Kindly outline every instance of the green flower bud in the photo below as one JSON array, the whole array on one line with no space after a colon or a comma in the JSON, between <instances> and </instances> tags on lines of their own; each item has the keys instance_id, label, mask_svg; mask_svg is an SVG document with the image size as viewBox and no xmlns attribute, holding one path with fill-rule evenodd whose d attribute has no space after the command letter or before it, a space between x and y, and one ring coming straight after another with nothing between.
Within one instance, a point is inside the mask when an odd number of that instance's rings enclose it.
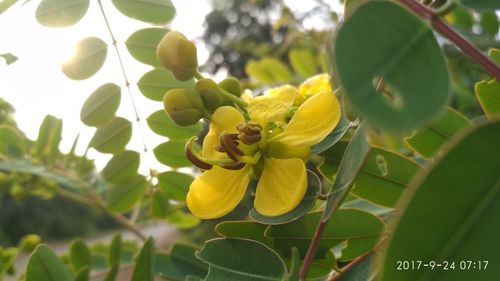
<instances>
[{"instance_id":1,"label":"green flower bud","mask_svg":"<svg viewBox=\"0 0 500 281\"><path fill-rule=\"evenodd\" d=\"M160 42L157 48L157 57L159 61L164 67L172 72L176 79L183 81L190 80L196 74L198 65L197 58L197 50L195 45L179 32L171 31L166 34Z\"/></svg>"},{"instance_id":2,"label":"green flower bud","mask_svg":"<svg viewBox=\"0 0 500 281\"><path fill-rule=\"evenodd\" d=\"M240 97L242 93L242 88L240 82L236 79L237 78L229 77L220 82L219 85L221 88L235 96Z\"/></svg>"},{"instance_id":3,"label":"green flower bud","mask_svg":"<svg viewBox=\"0 0 500 281\"><path fill-rule=\"evenodd\" d=\"M194 124L198 122L200 118L204 117L205 112L205 108L203 102L199 96L194 89L186 88L181 89L173 89L168 91L165 95L163 99L164 107L166 114L171 118L173 122L180 126L189 126Z\"/></svg>"},{"instance_id":4,"label":"green flower bud","mask_svg":"<svg viewBox=\"0 0 500 281\"><path fill-rule=\"evenodd\" d=\"M195 88L196 91L200 96L208 112L212 113L219 107L223 104L223 98L220 92L220 88L213 80L209 79L201 79L196 83Z\"/></svg>"},{"instance_id":5,"label":"green flower bud","mask_svg":"<svg viewBox=\"0 0 500 281\"><path fill-rule=\"evenodd\" d=\"M23 250L28 252L32 252L41 242L41 240L40 236L34 234L30 234L25 236L21 240L19 248Z\"/></svg>"}]
</instances>

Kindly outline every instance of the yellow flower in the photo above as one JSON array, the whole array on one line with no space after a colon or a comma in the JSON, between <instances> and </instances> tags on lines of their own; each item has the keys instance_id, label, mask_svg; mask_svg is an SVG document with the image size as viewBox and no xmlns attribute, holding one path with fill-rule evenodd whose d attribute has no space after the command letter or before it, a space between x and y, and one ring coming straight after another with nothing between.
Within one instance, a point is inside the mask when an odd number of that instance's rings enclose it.
<instances>
[{"instance_id":1,"label":"yellow flower","mask_svg":"<svg viewBox=\"0 0 500 281\"><path fill-rule=\"evenodd\" d=\"M299 95L295 101L295 105L300 105L306 100L313 95L322 91L333 91L330 82L330 78L328 74L320 74L312 77L303 82L299 87Z\"/></svg>"},{"instance_id":2,"label":"yellow flower","mask_svg":"<svg viewBox=\"0 0 500 281\"><path fill-rule=\"evenodd\" d=\"M232 211L242 199L252 176L258 180L254 204L255 209L261 214L267 216L278 216L293 210L300 202L307 190L307 173L305 165L310 155L310 147L324 139L338 124L340 117L340 104L332 92L323 88L302 103L288 122L289 114L300 91L290 85L269 90L265 95L248 100L248 114L250 119L247 123L242 114L233 107L224 106L217 109L213 114L209 131L204 140L202 155L194 155L189 146L186 151L193 163L198 162L210 169L204 172L191 184L186 201L188 207L193 214L203 219L210 219L220 217Z\"/></svg>"}]
</instances>

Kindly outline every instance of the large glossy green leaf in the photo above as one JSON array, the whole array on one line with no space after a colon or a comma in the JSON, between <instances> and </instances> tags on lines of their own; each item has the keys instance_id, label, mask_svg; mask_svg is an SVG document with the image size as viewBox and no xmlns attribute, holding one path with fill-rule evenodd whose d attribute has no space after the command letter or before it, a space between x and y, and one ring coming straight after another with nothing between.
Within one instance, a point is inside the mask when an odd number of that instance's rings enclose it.
<instances>
[{"instance_id":1,"label":"large glossy green leaf","mask_svg":"<svg viewBox=\"0 0 500 281\"><path fill-rule=\"evenodd\" d=\"M190 175L173 171L169 171L167 172L163 172L158 175L158 188L162 190L170 198L179 201L185 201L187 193L192 182L193 182L194 178Z\"/></svg>"},{"instance_id":2,"label":"large glossy green leaf","mask_svg":"<svg viewBox=\"0 0 500 281\"><path fill-rule=\"evenodd\" d=\"M339 164L339 168L326 202L325 209L322 220L327 221L339 206L348 194L352 187L354 180L365 162L370 151L370 147L368 144L367 135L365 127L365 124L360 124L353 136L342 157L342 159Z\"/></svg>"},{"instance_id":3,"label":"large glossy green leaf","mask_svg":"<svg viewBox=\"0 0 500 281\"><path fill-rule=\"evenodd\" d=\"M415 151L426 158L430 158L446 143L455 135L460 131L470 125L471 123L467 118L458 112L448 107L447 110L436 120L427 125L423 128L417 131L410 137L405 139L405 142Z\"/></svg>"},{"instance_id":4,"label":"large glossy green leaf","mask_svg":"<svg viewBox=\"0 0 500 281\"><path fill-rule=\"evenodd\" d=\"M25 149L25 139L17 129L11 126L3 124L5 125L0 125L0 155L12 157L20 158L24 155Z\"/></svg>"},{"instance_id":5,"label":"large glossy green leaf","mask_svg":"<svg viewBox=\"0 0 500 281\"><path fill-rule=\"evenodd\" d=\"M191 163L186 157L184 152L185 142L169 141L171 142L166 142L159 145L153 150L155 156L159 162L165 165L173 167L186 167L191 165Z\"/></svg>"},{"instance_id":6,"label":"large glossy green leaf","mask_svg":"<svg viewBox=\"0 0 500 281\"><path fill-rule=\"evenodd\" d=\"M114 183L118 183L127 181L135 177L137 174L140 162L140 156L138 152L134 151L127 150L114 155L104 168L101 173L103 177L107 182Z\"/></svg>"},{"instance_id":7,"label":"large glossy green leaf","mask_svg":"<svg viewBox=\"0 0 500 281\"><path fill-rule=\"evenodd\" d=\"M332 46L332 53L334 69L333 78L338 79L354 109L365 118L368 123L390 131L397 132L407 131L423 124L440 111L447 101L449 90L448 70L440 47L427 23L422 21L398 4L388 1L369 1L352 12L340 26L336 33ZM387 97L381 95L375 90L374 82L383 77L386 86L395 96L393 102Z\"/></svg>"},{"instance_id":8,"label":"large glossy green leaf","mask_svg":"<svg viewBox=\"0 0 500 281\"><path fill-rule=\"evenodd\" d=\"M444 150L443 155L414 180L398 207L401 211L400 216L392 231L392 235L386 251L380 280L387 281L424 280L428 281L439 280L496 280L500 274L500 267L493 266L500 262L499 250L500 246L500 225L497 220L500 209L500 176L499 172L500 162L500 120L485 122L455 138ZM442 264L446 260L450 266L453 261L457 269L464 266L460 261L472 261L471 267L465 270L438 270L423 266L418 270L396 270L398 260L405 261L421 261L426 264L432 261ZM489 261L487 270L478 270L478 262Z\"/></svg>"},{"instance_id":9,"label":"large glossy green leaf","mask_svg":"<svg viewBox=\"0 0 500 281\"><path fill-rule=\"evenodd\" d=\"M397 201L407 186L413 176L420 168L418 164L410 159L382 148L372 148L366 160L354 180L354 186L351 191L351 194L377 204L389 207L394 207ZM349 143L348 141L340 141L334 146L322 154L326 158L319 168L326 178L332 179L334 174L338 171L340 161Z\"/></svg>"},{"instance_id":10,"label":"large glossy green leaf","mask_svg":"<svg viewBox=\"0 0 500 281\"><path fill-rule=\"evenodd\" d=\"M162 101L164 96L167 91L171 89L182 88L190 88L194 87L194 80L183 81L179 81L175 79L171 72L161 68L158 69L154 69L148 72L141 77L137 84L142 94L146 97L155 101Z\"/></svg>"},{"instance_id":11,"label":"large glossy green leaf","mask_svg":"<svg viewBox=\"0 0 500 281\"><path fill-rule=\"evenodd\" d=\"M491 117L494 115L500 114L500 83L495 80L489 81L482 81L475 84L475 94L479 101L482 108L487 116Z\"/></svg>"},{"instance_id":12,"label":"large glossy green leaf","mask_svg":"<svg viewBox=\"0 0 500 281\"><path fill-rule=\"evenodd\" d=\"M26 281L72 281L73 279L69 271L64 264L59 258L48 246L44 245L40 245L35 251L30 258L28 263L26 275Z\"/></svg>"},{"instance_id":13,"label":"large glossy green leaf","mask_svg":"<svg viewBox=\"0 0 500 281\"><path fill-rule=\"evenodd\" d=\"M258 211L254 208L249 212L249 216L254 220L260 223L271 225L282 224L295 220L301 217L313 208L315 204L321 184L322 184L319 179L317 175L310 171L307 171L308 181L308 187L306 193L297 207L285 214L273 217L265 216L257 212Z\"/></svg>"},{"instance_id":14,"label":"large glossy green leaf","mask_svg":"<svg viewBox=\"0 0 500 281\"><path fill-rule=\"evenodd\" d=\"M156 274L169 280L178 281L184 281L188 275L197 276L201 278L205 277L208 271L208 266L200 261L195 257L195 253L198 249L192 245L176 243L172 247L169 254L159 253L156 254Z\"/></svg>"},{"instance_id":15,"label":"large glossy green leaf","mask_svg":"<svg viewBox=\"0 0 500 281\"><path fill-rule=\"evenodd\" d=\"M92 264L92 255L90 250L86 243L82 239L77 239L71 243L70 248L70 259L73 272L78 272L86 267L90 267Z\"/></svg>"},{"instance_id":16,"label":"large glossy green leaf","mask_svg":"<svg viewBox=\"0 0 500 281\"><path fill-rule=\"evenodd\" d=\"M332 216L327 225L315 256L317 258L324 258L330 249L342 243L348 243L342 250L341 261L351 260L372 250L377 243L378 239L384 229L384 223L376 216L368 212L356 209L338 209ZM306 253L317 226L322 216L322 212L312 212L293 222L283 225L271 226L265 233L266 237L272 238L275 247L284 253L289 256L291 247L297 247L302 258Z\"/></svg>"},{"instance_id":17,"label":"large glossy green leaf","mask_svg":"<svg viewBox=\"0 0 500 281\"><path fill-rule=\"evenodd\" d=\"M131 281L154 281L155 277L155 265L154 244L154 240L151 236L143 246L136 262L134 270Z\"/></svg>"},{"instance_id":18,"label":"large glossy green leaf","mask_svg":"<svg viewBox=\"0 0 500 281\"><path fill-rule=\"evenodd\" d=\"M37 8L36 13L36 18L39 23L45 26L50 27L65 27L73 25L77 23L86 13L89 7L90 0L42 0Z\"/></svg>"},{"instance_id":19,"label":"large glossy green leaf","mask_svg":"<svg viewBox=\"0 0 500 281\"><path fill-rule=\"evenodd\" d=\"M255 281L272 280L281 281L286 273L286 268L284 263L278 255L271 249L263 244L255 241L242 239L215 239L207 241L203 247L196 255L202 261L209 264L209 271L205 281L237 280L240 281Z\"/></svg>"},{"instance_id":20,"label":"large glossy green leaf","mask_svg":"<svg viewBox=\"0 0 500 281\"><path fill-rule=\"evenodd\" d=\"M494 10L500 10L500 2L496 0L455 0L455 2L457 2L462 5L468 8L479 10L487 11Z\"/></svg>"},{"instance_id":21,"label":"large glossy green leaf","mask_svg":"<svg viewBox=\"0 0 500 281\"><path fill-rule=\"evenodd\" d=\"M181 127L175 124L167 115L164 110L160 110L153 113L147 118L147 122L149 126L152 131L159 135L168 137L169 139L182 141L182 140L186 141L194 136L198 136L202 130L202 126L200 122L196 123L197 124L191 126Z\"/></svg>"},{"instance_id":22,"label":"large glossy green leaf","mask_svg":"<svg viewBox=\"0 0 500 281\"><path fill-rule=\"evenodd\" d=\"M125 147L130 140L132 135L132 126L130 121L121 117L115 117L113 120L98 129L91 140L89 145L94 148L98 151L102 153L117 153L123 151Z\"/></svg>"},{"instance_id":23,"label":"large glossy green leaf","mask_svg":"<svg viewBox=\"0 0 500 281\"><path fill-rule=\"evenodd\" d=\"M106 198L106 204L109 210L113 212L123 213L131 210L140 199L142 198L146 191L147 187L147 182L144 176L138 175L133 179L129 181L115 185L110 189L108 194Z\"/></svg>"},{"instance_id":24,"label":"large glossy green leaf","mask_svg":"<svg viewBox=\"0 0 500 281\"><path fill-rule=\"evenodd\" d=\"M113 3L118 10L125 15L132 18L142 21L154 24L162 25L167 23L172 20L175 15L176 11L174 6L170 0L112 0Z\"/></svg>"},{"instance_id":25,"label":"large glossy green leaf","mask_svg":"<svg viewBox=\"0 0 500 281\"><path fill-rule=\"evenodd\" d=\"M81 80L86 79L94 75L103 65L107 55L107 46L105 42L99 38L95 37L88 37L78 42L76 47L75 54L69 61L63 63L62 68L63 73L68 77L75 80Z\"/></svg>"},{"instance_id":26,"label":"large glossy green leaf","mask_svg":"<svg viewBox=\"0 0 500 281\"><path fill-rule=\"evenodd\" d=\"M80 114L80 118L83 123L88 126L99 127L112 120L120 104L121 96L121 88L117 85L112 83L108 83L101 86L92 93L87 99L83 105Z\"/></svg>"},{"instance_id":27,"label":"large glossy green leaf","mask_svg":"<svg viewBox=\"0 0 500 281\"><path fill-rule=\"evenodd\" d=\"M40 127L38 137L35 143L35 155L41 159L47 162L52 163L55 159L59 152L59 146L62 136L62 127L63 121L51 115L47 115L44 119Z\"/></svg>"},{"instance_id":28,"label":"large glossy green leaf","mask_svg":"<svg viewBox=\"0 0 500 281\"><path fill-rule=\"evenodd\" d=\"M168 30L163 28L146 28L138 30L128 37L125 43L127 48L129 52L134 58L143 63L154 66L159 66L161 65L157 58L156 51L157 46Z\"/></svg>"}]
</instances>

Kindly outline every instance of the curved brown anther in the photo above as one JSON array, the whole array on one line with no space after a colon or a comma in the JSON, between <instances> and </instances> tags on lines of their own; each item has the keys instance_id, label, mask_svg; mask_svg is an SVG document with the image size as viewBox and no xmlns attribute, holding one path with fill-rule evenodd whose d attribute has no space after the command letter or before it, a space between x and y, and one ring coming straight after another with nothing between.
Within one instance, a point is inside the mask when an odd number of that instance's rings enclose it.
<instances>
[{"instance_id":1,"label":"curved brown anther","mask_svg":"<svg viewBox=\"0 0 500 281\"><path fill-rule=\"evenodd\" d=\"M260 135L262 130L262 126L256 123L246 123L248 124L243 124L237 127L238 131L242 133L243 134L251 136L256 135Z\"/></svg>"},{"instance_id":2,"label":"curved brown anther","mask_svg":"<svg viewBox=\"0 0 500 281\"><path fill-rule=\"evenodd\" d=\"M244 144L249 145L254 144L260 141L261 140L261 136L260 134L256 135L248 135L243 133L239 135L239 138Z\"/></svg>"},{"instance_id":3,"label":"curved brown anther","mask_svg":"<svg viewBox=\"0 0 500 281\"><path fill-rule=\"evenodd\" d=\"M246 164L242 162L236 162L238 163L223 165L221 165L222 168L230 170L239 170L245 167Z\"/></svg>"},{"instance_id":4,"label":"curved brown anther","mask_svg":"<svg viewBox=\"0 0 500 281\"><path fill-rule=\"evenodd\" d=\"M221 145L219 144L215 146L215 150L219 152L226 153L226 149Z\"/></svg>"},{"instance_id":5,"label":"curved brown anther","mask_svg":"<svg viewBox=\"0 0 500 281\"><path fill-rule=\"evenodd\" d=\"M185 153L186 157L190 160L190 162L199 168L205 170L210 170L212 167L213 166L209 164L202 161L195 156L188 145L186 145L185 149Z\"/></svg>"},{"instance_id":6,"label":"curved brown anther","mask_svg":"<svg viewBox=\"0 0 500 281\"><path fill-rule=\"evenodd\" d=\"M225 151L229 158L236 162L238 162L239 161L237 157L238 156L242 156L245 154L237 147L238 143L236 141L238 138L238 134L224 134L220 136L220 144L225 150Z\"/></svg>"}]
</instances>

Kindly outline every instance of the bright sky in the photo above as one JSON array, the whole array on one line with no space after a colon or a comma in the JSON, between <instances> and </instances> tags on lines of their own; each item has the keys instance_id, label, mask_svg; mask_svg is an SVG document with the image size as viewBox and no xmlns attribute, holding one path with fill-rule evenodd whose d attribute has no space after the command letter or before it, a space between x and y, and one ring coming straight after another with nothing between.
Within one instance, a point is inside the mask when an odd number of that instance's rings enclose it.
<instances>
[{"instance_id":1,"label":"bright sky","mask_svg":"<svg viewBox=\"0 0 500 281\"><path fill-rule=\"evenodd\" d=\"M0 58L0 96L15 106L18 125L32 140L37 138L39 126L47 113L63 119L63 139L61 145L61 151L68 152L74 139L80 132L80 143L77 152L82 154L95 130L82 124L79 117L81 106L88 96L100 85L110 82L123 86L124 80L104 22L99 10L97 1L92 1L89 10L83 19L74 26L62 29L51 29L41 26L36 20L34 15L39 1L20 1L0 17L0 53L12 52L19 60L8 66ZM112 29L117 39L131 87L132 94L142 120L140 131L134 121L134 136L127 148L142 152L141 134L145 139L149 153L143 158L141 170L146 173L149 167L164 169L154 158L152 151L158 144L167 140L151 132L144 120L153 112L162 108L161 103L151 101L142 96L136 84L143 74L152 68L139 62L130 56L123 42L135 31L150 25L125 17L114 8L110 0L104 0L103 3ZM60 68L61 63L68 58L77 42L88 36L96 36L108 43L108 56L102 69L95 75L87 80L75 81L65 77ZM191 40L203 34L203 23L205 14L210 11L209 1L197 0L172 0L177 10L177 15L168 28L182 32ZM117 114L133 121L134 117L130 100L127 91L122 89L122 102ZM286 1L293 9L307 10L314 6L314 1ZM88 157L96 158L98 167L103 167L109 158L91 149ZM199 62L204 62L209 56L198 41ZM331 0L332 5L339 6L338 0ZM308 23L314 26L315 21Z\"/></svg>"}]
</instances>

